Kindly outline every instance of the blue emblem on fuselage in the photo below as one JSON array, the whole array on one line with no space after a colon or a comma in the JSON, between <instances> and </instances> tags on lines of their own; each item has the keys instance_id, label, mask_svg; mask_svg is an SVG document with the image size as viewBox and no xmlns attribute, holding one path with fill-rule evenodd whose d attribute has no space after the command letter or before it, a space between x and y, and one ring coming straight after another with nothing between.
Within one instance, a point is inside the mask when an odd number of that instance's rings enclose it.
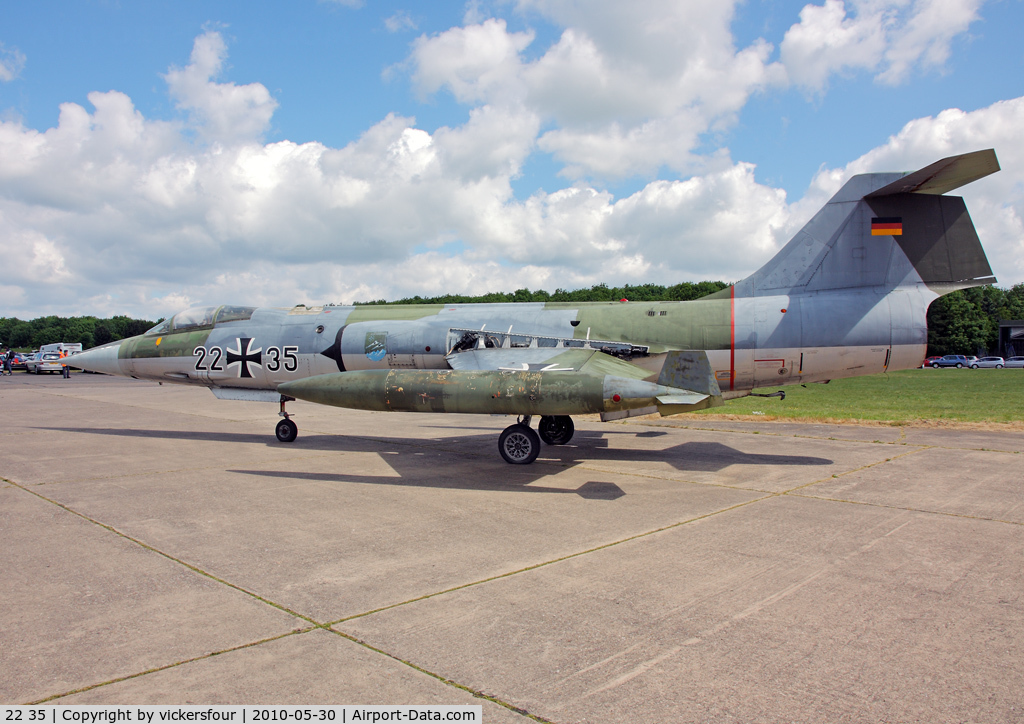
<instances>
[{"instance_id":1,"label":"blue emblem on fuselage","mask_svg":"<svg viewBox=\"0 0 1024 724\"><path fill-rule=\"evenodd\" d=\"M371 360L377 362L383 360L386 355L386 342L387 332L371 332L366 334L364 349L367 357Z\"/></svg>"}]
</instances>

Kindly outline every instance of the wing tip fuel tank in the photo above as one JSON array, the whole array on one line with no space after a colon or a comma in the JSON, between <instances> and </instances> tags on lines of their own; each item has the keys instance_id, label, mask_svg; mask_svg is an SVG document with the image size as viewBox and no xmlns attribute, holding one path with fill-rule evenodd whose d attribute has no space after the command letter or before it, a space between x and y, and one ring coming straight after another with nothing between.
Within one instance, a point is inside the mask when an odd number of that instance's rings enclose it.
<instances>
[{"instance_id":1,"label":"wing tip fuel tank","mask_svg":"<svg viewBox=\"0 0 1024 724\"><path fill-rule=\"evenodd\" d=\"M654 383L608 375L602 377L557 371L429 370L408 370L392 369L355 371L327 374L280 384L277 389L281 394L320 404L375 411L436 412L481 414L566 415L612 412L659 405L658 398L692 394L691 392Z\"/></svg>"}]
</instances>

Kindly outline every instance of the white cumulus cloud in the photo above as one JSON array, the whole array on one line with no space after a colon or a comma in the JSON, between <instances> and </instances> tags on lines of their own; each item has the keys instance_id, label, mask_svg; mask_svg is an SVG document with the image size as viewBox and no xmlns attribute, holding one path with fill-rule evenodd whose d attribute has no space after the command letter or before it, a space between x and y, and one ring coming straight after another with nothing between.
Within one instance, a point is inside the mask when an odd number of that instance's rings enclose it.
<instances>
[{"instance_id":1,"label":"white cumulus cloud","mask_svg":"<svg viewBox=\"0 0 1024 724\"><path fill-rule=\"evenodd\" d=\"M244 85L217 82L227 55L227 47L219 32L208 31L195 40L189 65L182 69L172 68L165 76L171 95L178 107L191 113L199 131L206 140L220 142L258 138L264 133L277 106L266 87L259 83Z\"/></svg>"},{"instance_id":2,"label":"white cumulus cloud","mask_svg":"<svg viewBox=\"0 0 1024 724\"><path fill-rule=\"evenodd\" d=\"M983 0L851 0L849 5L843 0L827 0L821 5L806 5L800 13L800 21L788 30L780 46L781 60L792 82L813 91L822 91L832 74L863 70L874 71L879 82L893 85L905 82L915 68L938 69L948 60L952 39L965 32L978 17Z\"/></svg>"},{"instance_id":3,"label":"white cumulus cloud","mask_svg":"<svg viewBox=\"0 0 1024 724\"><path fill-rule=\"evenodd\" d=\"M700 170L704 164L694 151L707 130L728 125L753 93L785 81L782 66L768 61L773 46L760 40L736 50L731 33L734 3L680 3L673 0L647 0L628 4L606 0L555 2L521 0L519 7L566 26L559 39L533 61L524 54L535 38L532 32L509 32L505 20L489 19L418 39L412 54L413 80L426 95L446 88L460 102L519 108L553 127L540 137L537 145L564 164L563 174L571 178L615 178L652 173L664 165L680 173Z\"/></svg>"},{"instance_id":4,"label":"white cumulus cloud","mask_svg":"<svg viewBox=\"0 0 1024 724\"><path fill-rule=\"evenodd\" d=\"M19 76L25 65L26 61L26 56L19 50L15 48L9 50L0 42L0 82L8 82L13 80Z\"/></svg>"},{"instance_id":5,"label":"white cumulus cloud","mask_svg":"<svg viewBox=\"0 0 1024 724\"><path fill-rule=\"evenodd\" d=\"M892 16L885 0L861 4L853 14L838 0L806 8L778 51L762 39L737 48L730 30L734 5L647 0L636 8L607 0L523 0L517 7L565 26L549 47L536 48L533 31L512 32L503 20L468 15L467 25L417 39L410 49L411 78L421 93L448 92L468 107L464 123L426 130L410 117L389 113L344 147L263 139L278 104L260 82L241 86L222 77L228 50L221 34L210 30L196 38L188 65L166 72L167 91L183 113L179 120L147 119L121 91L89 93L89 107L65 102L56 126L40 132L16 120L0 120L0 234L10 249L0 282L8 308L24 315L59 313L165 315L195 303L295 304L530 288L571 288L593 284L741 278L761 265L851 173L914 169L945 156L995 146L1006 170L963 191L997 275L1005 283L1023 280L1024 159L1016 138L1024 120L1024 98L966 113L954 109L910 123L885 144L840 169L822 169L806 197L791 204L782 191L756 181L753 165L732 160L727 149L699 150L710 132L729 125L753 94L794 83L818 89L836 72L905 73L943 60L949 37L934 26L935 5L909 0ZM519 199L512 187L533 153L550 153L572 181ZM655 172L664 166L677 171L677 180L652 180L622 199L592 181ZM903 57L893 53L893 22L918 33ZM970 3L949 1L962 27L973 17ZM851 53L836 56L824 40L829 33ZM803 63L819 66L801 76L794 69Z\"/></svg>"}]
</instances>

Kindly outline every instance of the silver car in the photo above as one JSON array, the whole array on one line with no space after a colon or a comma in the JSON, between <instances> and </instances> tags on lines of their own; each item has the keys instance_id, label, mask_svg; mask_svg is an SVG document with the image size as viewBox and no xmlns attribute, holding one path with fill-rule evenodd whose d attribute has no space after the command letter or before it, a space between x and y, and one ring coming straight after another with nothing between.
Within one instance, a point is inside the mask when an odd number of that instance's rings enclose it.
<instances>
[{"instance_id":1,"label":"silver car","mask_svg":"<svg viewBox=\"0 0 1024 724\"><path fill-rule=\"evenodd\" d=\"M1005 360L1005 368L1024 368L1024 356L1015 356L1009 358Z\"/></svg>"},{"instance_id":2,"label":"silver car","mask_svg":"<svg viewBox=\"0 0 1024 724\"><path fill-rule=\"evenodd\" d=\"M1003 368L1005 364L1003 357L993 356L989 356L976 359L970 365L971 369L988 368Z\"/></svg>"},{"instance_id":3,"label":"silver car","mask_svg":"<svg viewBox=\"0 0 1024 724\"><path fill-rule=\"evenodd\" d=\"M48 353L38 353L28 360L26 364L26 371L40 374L43 372L63 372L60 354L46 352Z\"/></svg>"}]
</instances>

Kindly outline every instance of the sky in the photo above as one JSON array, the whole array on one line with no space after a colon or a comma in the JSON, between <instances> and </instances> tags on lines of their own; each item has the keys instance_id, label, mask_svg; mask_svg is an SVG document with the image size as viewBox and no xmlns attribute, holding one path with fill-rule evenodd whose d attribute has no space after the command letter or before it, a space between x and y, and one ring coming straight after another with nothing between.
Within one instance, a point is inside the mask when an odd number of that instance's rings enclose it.
<instances>
[{"instance_id":1,"label":"sky","mask_svg":"<svg viewBox=\"0 0 1024 724\"><path fill-rule=\"evenodd\" d=\"M1024 0L828 0L808 3L765 0L475 0L468 2L387 0L191 1L41 0L0 6L0 316L129 315L153 320L201 303L288 306L461 293L711 280L737 281L763 265L851 175L874 171L912 171L949 155L995 147L1003 171L961 189L1001 287L1024 282Z\"/></svg>"}]
</instances>

